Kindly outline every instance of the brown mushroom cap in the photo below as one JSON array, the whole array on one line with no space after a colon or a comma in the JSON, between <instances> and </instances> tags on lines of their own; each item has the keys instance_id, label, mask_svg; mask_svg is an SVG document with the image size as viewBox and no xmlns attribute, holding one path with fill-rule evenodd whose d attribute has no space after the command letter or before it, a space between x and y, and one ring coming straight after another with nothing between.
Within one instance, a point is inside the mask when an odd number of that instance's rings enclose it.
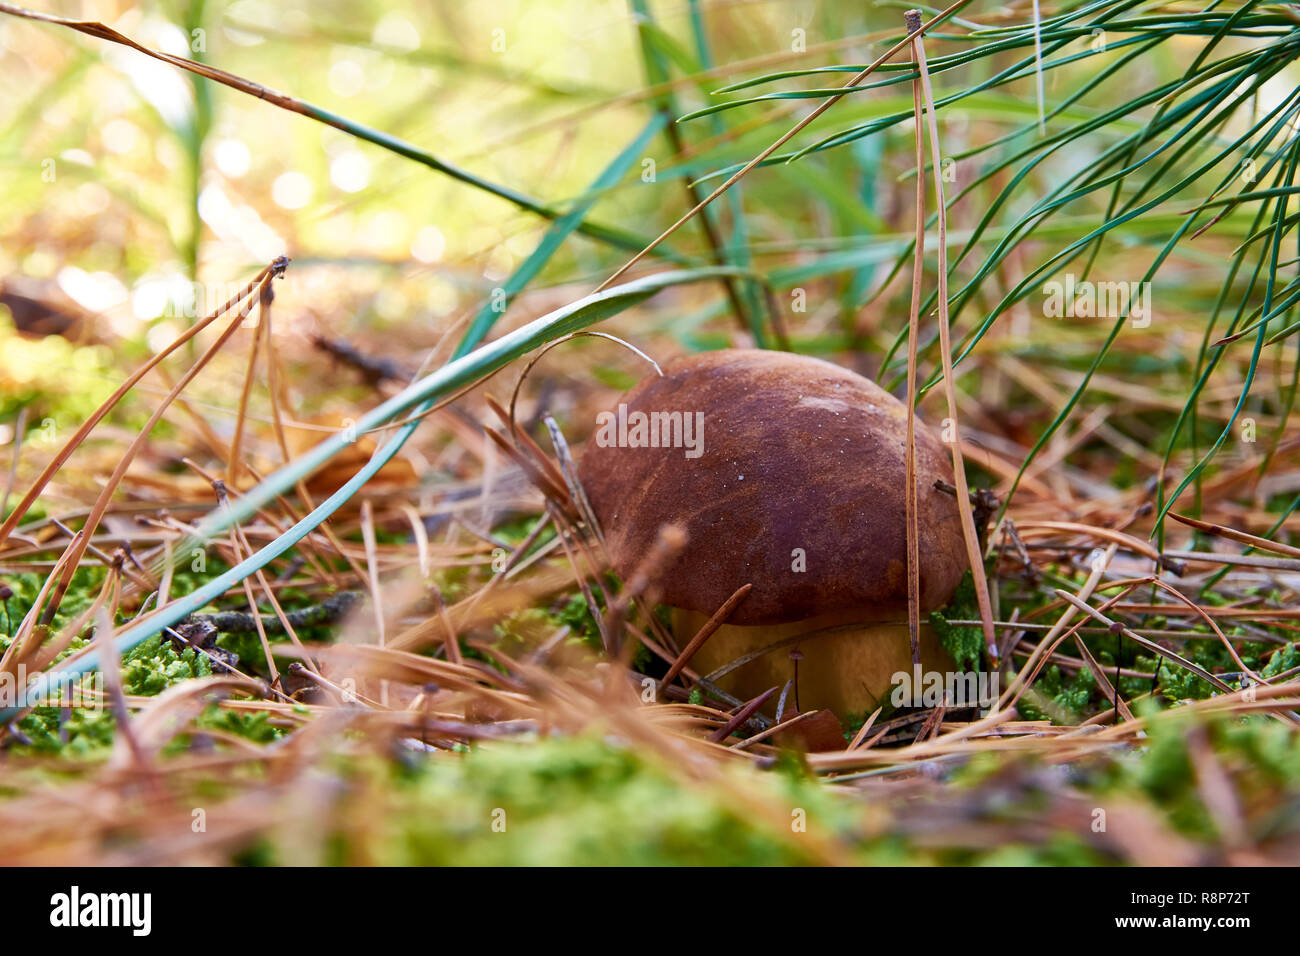
<instances>
[{"instance_id":1,"label":"brown mushroom cap","mask_svg":"<svg viewBox=\"0 0 1300 956\"><path fill-rule=\"evenodd\" d=\"M870 380L820 359L767 350L723 350L678 359L634 387L623 399L631 422L635 412L703 413L702 454L690 458L683 447L620 447L589 439L581 460L580 478L605 535L607 549L616 571L626 578L653 545L661 527L671 522L685 528L690 542L674 563L654 575L663 604L710 614L746 582L754 588L728 619L733 625L779 624L826 614L851 612L864 622L906 617L907 597L905 509L906 407ZM943 606L968 566L955 497L933 487L937 479L952 483L951 457L944 445L918 420L916 434L921 611ZM805 569L800 572L797 548L803 550Z\"/></svg>"}]
</instances>

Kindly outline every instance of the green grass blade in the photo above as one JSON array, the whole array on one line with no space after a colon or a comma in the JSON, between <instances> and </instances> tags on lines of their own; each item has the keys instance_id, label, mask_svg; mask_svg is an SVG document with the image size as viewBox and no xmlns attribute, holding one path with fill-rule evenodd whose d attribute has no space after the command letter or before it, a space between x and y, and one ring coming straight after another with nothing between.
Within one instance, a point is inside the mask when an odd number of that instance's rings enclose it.
<instances>
[{"instance_id":1,"label":"green grass blade","mask_svg":"<svg viewBox=\"0 0 1300 956\"><path fill-rule=\"evenodd\" d=\"M587 213L604 192L618 183L631 165L642 156L647 145L666 125L667 116L656 113L644 129L605 168L592 183L587 193L576 202L573 209L555 221L532 252L508 278L502 287L505 299L500 308L491 300L484 304L467 329L452 357L459 359L478 345L505 311L511 300L533 280L569 236L579 227Z\"/></svg>"},{"instance_id":2,"label":"green grass blade","mask_svg":"<svg viewBox=\"0 0 1300 956\"><path fill-rule=\"evenodd\" d=\"M424 377L361 418L357 432L376 427L411 409L425 409L547 342L592 325L641 302L665 288L742 274L730 267L709 267L692 270L672 271L644 277L586 297L543 316ZM364 487L365 483L393 458L420 423L418 416L404 424L351 479L298 522L260 550L186 596L130 624L115 636L115 645L120 655L203 607L249 575L261 569L292 548ZM199 525L196 537L177 546L178 553L248 518L311 473L352 442L340 432L260 482L228 508L212 512ZM66 691L82 675L99 667L98 649L62 662L53 681L45 673L32 682L16 706L0 710L0 721L9 720L26 707L25 701L42 699L52 691Z\"/></svg>"}]
</instances>

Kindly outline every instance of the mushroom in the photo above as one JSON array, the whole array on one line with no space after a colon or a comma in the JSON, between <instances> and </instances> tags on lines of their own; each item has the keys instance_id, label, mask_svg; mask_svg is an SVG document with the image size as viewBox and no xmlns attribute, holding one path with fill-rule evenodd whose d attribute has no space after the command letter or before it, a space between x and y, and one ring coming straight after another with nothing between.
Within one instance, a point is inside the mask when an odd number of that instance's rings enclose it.
<instances>
[{"instance_id":1,"label":"mushroom","mask_svg":"<svg viewBox=\"0 0 1300 956\"><path fill-rule=\"evenodd\" d=\"M674 629L683 645L736 590L751 583L752 589L690 661L701 676L747 657L716 680L719 687L746 700L796 677L796 707L847 713L873 710L888 699L896 672L914 673L909 636L905 491L907 411L904 405L870 380L820 359L768 350L721 350L678 359L633 388L614 411L602 412L580 463L580 480L603 532L612 568L626 579L668 523L683 527L689 540L676 560L655 575L661 602L674 608ZM935 483L953 481L950 454L918 419L915 434L921 620L949 600L968 564L955 497ZM951 671L954 663L925 623L918 638L924 670Z\"/></svg>"}]
</instances>

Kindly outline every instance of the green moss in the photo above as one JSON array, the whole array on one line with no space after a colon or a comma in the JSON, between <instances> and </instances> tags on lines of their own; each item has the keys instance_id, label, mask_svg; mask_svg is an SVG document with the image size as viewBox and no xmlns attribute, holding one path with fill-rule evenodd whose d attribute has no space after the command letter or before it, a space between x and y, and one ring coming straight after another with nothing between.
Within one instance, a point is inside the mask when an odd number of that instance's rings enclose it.
<instances>
[{"instance_id":1,"label":"green moss","mask_svg":"<svg viewBox=\"0 0 1300 956\"><path fill-rule=\"evenodd\" d=\"M502 523L494 527L493 532L494 536L501 540L513 545L519 544L531 534L538 524L547 517L543 514L535 514L522 516L512 521ZM548 529L539 536L538 546L554 536L553 529Z\"/></svg>"},{"instance_id":2,"label":"green moss","mask_svg":"<svg viewBox=\"0 0 1300 956\"><path fill-rule=\"evenodd\" d=\"M1259 673L1263 678L1271 678L1287 670L1300 666L1300 650L1295 643L1289 643L1272 655L1267 664Z\"/></svg>"},{"instance_id":3,"label":"green moss","mask_svg":"<svg viewBox=\"0 0 1300 956\"><path fill-rule=\"evenodd\" d=\"M253 742L267 744L284 736L285 730L270 723L270 713L265 711L244 712L221 708L215 704L208 707L194 722L197 727L224 731L247 739Z\"/></svg>"},{"instance_id":4,"label":"green moss","mask_svg":"<svg viewBox=\"0 0 1300 956\"><path fill-rule=\"evenodd\" d=\"M1149 737L1150 742L1142 759L1134 763L1133 776L1137 783L1153 798L1159 801L1177 800L1194 781L1194 773L1187 753L1185 741L1175 720L1158 721Z\"/></svg>"},{"instance_id":5,"label":"green moss","mask_svg":"<svg viewBox=\"0 0 1300 956\"><path fill-rule=\"evenodd\" d=\"M1119 679L1119 688L1121 695L1127 700L1132 700L1145 694L1152 688L1152 679L1144 677L1131 677L1121 675ZM1160 658L1136 653L1130 666L1145 673L1155 674L1160 663ZM1115 678L1112 672L1109 676L1112 682Z\"/></svg>"},{"instance_id":6,"label":"green moss","mask_svg":"<svg viewBox=\"0 0 1300 956\"><path fill-rule=\"evenodd\" d=\"M72 759L103 758L112 746L115 723L110 713L104 709L37 707L17 724L19 731L29 743L16 742L15 752L53 754ZM212 675L210 658L190 647L177 648L171 640L155 634L124 654L119 668L124 692L133 696L154 696L183 681ZM196 721L197 725L221 729L262 744L276 738L282 732L268 724L266 714L240 714L213 708ZM93 602L102 583L103 569L88 567L78 571L54 621L54 631L64 626ZM226 634L217 644L240 655L240 666L257 673L265 657L257 634ZM15 627L35 599L42 581L35 575L19 575L8 579L16 594L10 600L10 613ZM57 661L87 646L94 637L90 628L72 641ZM302 629L300 636L307 640L327 639L331 629L322 626ZM0 648L9 646L8 634L0 637ZM93 675L83 677L83 687L89 688ZM272 640L288 640L284 634L273 634Z\"/></svg>"},{"instance_id":7,"label":"green moss","mask_svg":"<svg viewBox=\"0 0 1300 956\"><path fill-rule=\"evenodd\" d=\"M108 709L37 707L19 722L19 730L31 743L17 748L20 752L55 753L72 758L100 757L113 744L114 720ZM188 647L178 652L170 642L154 636L124 655L120 671L124 693L135 696L152 696L181 681L211 675L208 659ZM95 675L87 675L83 680L83 686L93 679ZM74 645L83 647L86 642L80 639Z\"/></svg>"},{"instance_id":8,"label":"green moss","mask_svg":"<svg viewBox=\"0 0 1300 956\"><path fill-rule=\"evenodd\" d=\"M1157 687L1162 696L1171 702L1209 698L1214 692L1214 686L1194 673L1181 666L1161 660L1158 672ZM1221 668L1225 661L1230 660L1221 643L1216 641L1188 641L1185 647L1185 657L1211 672Z\"/></svg>"},{"instance_id":9,"label":"green moss","mask_svg":"<svg viewBox=\"0 0 1300 956\"><path fill-rule=\"evenodd\" d=\"M595 650L602 650L602 645L599 630L596 620L583 594L574 594L554 617L559 624L568 626L572 635Z\"/></svg>"},{"instance_id":10,"label":"green moss","mask_svg":"<svg viewBox=\"0 0 1300 956\"><path fill-rule=\"evenodd\" d=\"M121 670L123 686L128 694L147 696L156 695L175 683L195 677L210 676L211 670L209 658L188 647L178 652L172 641L155 634L124 655Z\"/></svg>"},{"instance_id":11,"label":"green moss","mask_svg":"<svg viewBox=\"0 0 1300 956\"><path fill-rule=\"evenodd\" d=\"M1021 698L1017 705L1019 711L1026 720L1043 720L1050 719L1057 723L1079 723L1086 713L1096 687L1095 679L1090 669L1082 668L1067 680L1059 666L1052 664L1045 668L1033 686L1036 693L1049 702L1050 706L1037 707L1028 695Z\"/></svg>"},{"instance_id":12,"label":"green moss","mask_svg":"<svg viewBox=\"0 0 1300 956\"><path fill-rule=\"evenodd\" d=\"M954 625L947 623L951 620L972 620L980 617L972 575L968 569L963 576L949 604L941 610L930 612L930 622L943 645L953 657L959 668L972 671L977 668L985 649L982 627Z\"/></svg>"},{"instance_id":13,"label":"green moss","mask_svg":"<svg viewBox=\"0 0 1300 956\"><path fill-rule=\"evenodd\" d=\"M799 759L789 754L766 772L737 764L726 771L731 779L720 788L691 779L653 755L594 733L572 738L558 737L474 747L457 758L445 754L404 761L338 757L330 769L339 788L366 808L368 826L351 827L352 808L339 807L334 830L320 834L321 846L331 863L371 862L387 865L799 865L818 861L816 849L824 840L837 846L851 862L878 865L924 864L1098 866L1115 862L1084 832L1057 832L1040 841L1009 843L986 848L917 846L897 828L880 829L868 821L879 818L859 794L812 779ZM1078 783L1090 789L1141 791L1168 801L1180 827L1203 833L1204 820L1184 811L1189 790L1185 752L1179 753L1177 729L1161 738L1154 768L1123 767ZM1052 803L1051 791L1030 785L978 812L992 823L1042 815ZM952 776L950 788L999 787L995 776L1014 772L1003 758ZM272 832L238 855L235 862L271 866L292 858L290 847L279 848ZM807 820L806 833L791 825L797 817Z\"/></svg>"},{"instance_id":14,"label":"green moss","mask_svg":"<svg viewBox=\"0 0 1300 956\"><path fill-rule=\"evenodd\" d=\"M114 729L114 718L108 710L70 709L66 713L55 707L37 707L19 723L19 731L31 744L16 744L14 750L18 753L35 753L56 754L72 760L104 757L112 744Z\"/></svg>"},{"instance_id":15,"label":"green moss","mask_svg":"<svg viewBox=\"0 0 1300 956\"><path fill-rule=\"evenodd\" d=\"M841 830L852 821L853 805L813 782L782 773L760 775L749 771L745 786L777 808L775 821L761 821L743 807L729 805L723 794L683 779L658 761L593 736L480 749L458 760L435 759L411 777L392 783L396 805L386 816L379 862L406 865L784 865L814 862L807 835L793 832L788 822L797 808L807 814L809 830Z\"/></svg>"},{"instance_id":16,"label":"green moss","mask_svg":"<svg viewBox=\"0 0 1300 956\"><path fill-rule=\"evenodd\" d=\"M433 582L445 602L453 604L468 595L471 590L471 569L467 564L447 567L439 568L432 573Z\"/></svg>"},{"instance_id":17,"label":"green moss","mask_svg":"<svg viewBox=\"0 0 1300 956\"><path fill-rule=\"evenodd\" d=\"M101 590L106 572L100 565L83 564L74 574L68 589L52 621L51 630L56 633L60 631L90 607ZM14 593L7 603L8 618L0 611L0 625L3 629L3 634L0 638L0 648L7 648L12 631L17 629L20 623L35 602L44 583L44 576L35 574L17 574L4 579Z\"/></svg>"},{"instance_id":18,"label":"green moss","mask_svg":"<svg viewBox=\"0 0 1300 956\"><path fill-rule=\"evenodd\" d=\"M1245 763L1256 781L1294 788L1300 780L1300 736L1284 724L1265 718L1257 717L1220 726L1215 738L1223 744L1223 749L1236 755Z\"/></svg>"},{"instance_id":19,"label":"green moss","mask_svg":"<svg viewBox=\"0 0 1300 956\"><path fill-rule=\"evenodd\" d=\"M1125 755L1113 765L1109 780L1097 788L1104 793L1136 789L1165 816L1173 827L1184 834L1206 841L1216 836L1214 824L1202 802L1196 784L1196 775L1188 752L1187 735L1193 718L1184 716L1177 711L1159 714L1159 705L1153 700L1144 700L1134 705L1139 716L1160 717L1149 721L1146 744L1143 748Z\"/></svg>"}]
</instances>

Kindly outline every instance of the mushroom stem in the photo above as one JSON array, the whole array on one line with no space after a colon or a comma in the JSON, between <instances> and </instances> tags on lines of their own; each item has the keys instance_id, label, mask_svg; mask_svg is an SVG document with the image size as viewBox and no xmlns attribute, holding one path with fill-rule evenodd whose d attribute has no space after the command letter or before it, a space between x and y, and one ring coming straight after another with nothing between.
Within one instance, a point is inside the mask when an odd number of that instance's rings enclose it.
<instances>
[{"instance_id":1,"label":"mushroom stem","mask_svg":"<svg viewBox=\"0 0 1300 956\"><path fill-rule=\"evenodd\" d=\"M889 702L898 673L914 674L907 620L857 623L843 615L827 615L784 625L721 625L694 655L695 670L706 672L708 680L742 699L753 698L772 686L783 686L797 674L798 710L828 709L839 715L871 711ZM953 672L957 666L930 626L922 623L917 634L921 671ZM674 611L674 628L681 633L691 633L706 619L699 612ZM802 659L796 664L788 650L801 649Z\"/></svg>"},{"instance_id":2,"label":"mushroom stem","mask_svg":"<svg viewBox=\"0 0 1300 956\"><path fill-rule=\"evenodd\" d=\"M726 620L734 609L748 594L752 588L752 584L745 584L735 592L728 599L704 624L678 656L660 682L660 691L661 695L686 666L696 653Z\"/></svg>"}]
</instances>

